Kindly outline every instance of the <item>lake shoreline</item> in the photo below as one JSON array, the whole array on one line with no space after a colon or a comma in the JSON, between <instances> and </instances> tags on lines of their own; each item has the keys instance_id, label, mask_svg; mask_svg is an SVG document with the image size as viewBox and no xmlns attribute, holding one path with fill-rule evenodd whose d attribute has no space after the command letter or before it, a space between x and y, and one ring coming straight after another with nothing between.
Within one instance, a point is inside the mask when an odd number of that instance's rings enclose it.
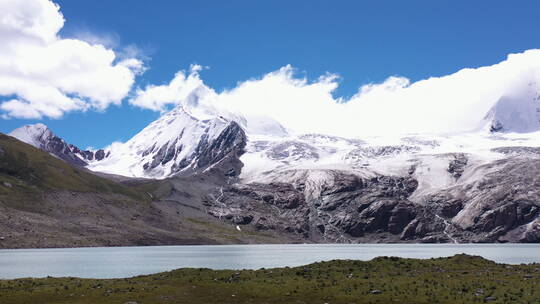
<instances>
[{"instance_id":1,"label":"lake shoreline","mask_svg":"<svg viewBox=\"0 0 540 304\"><path fill-rule=\"evenodd\" d=\"M430 243L408 242L376 242L356 243L306 242L277 242L273 243L221 243L217 244L209 243L201 243L157 244L137 245L133 244L105 245L99 245L77 246L79 245L58 247L57 246L47 247L0 247L0 251L11 250L34 250L47 249L51 250L58 249L81 249L104 248L130 248L153 247L177 247L181 246L186 247L201 246L199 247L210 246L270 246L293 245L338 245L343 246L368 245L402 245L406 246L419 245L427 246L432 245L442 246L446 245L450 246L461 245L476 245L480 246L485 245L500 245L504 246L509 245L540 245L540 243L501 242L493 242L489 243L483 242L480 243L476 242L454 243L447 242L445 243Z\"/></svg>"},{"instance_id":2,"label":"lake shoreline","mask_svg":"<svg viewBox=\"0 0 540 304\"><path fill-rule=\"evenodd\" d=\"M403 303L462 303L489 302L499 303L512 302L526 302L540 297L540 291L535 287L540 275L540 264L520 265L499 264L481 257L462 254L444 258L422 259L411 259L391 257L379 257L369 261L337 260L308 264L303 266L253 270L218 270L187 268L149 275L120 279L104 279L58 278L0 280L0 302L7 304L30 303L54 303L67 302L75 304L94 303L261 303L384 303L399 300Z\"/></svg>"},{"instance_id":3,"label":"lake shoreline","mask_svg":"<svg viewBox=\"0 0 540 304\"><path fill-rule=\"evenodd\" d=\"M49 249L9 249L0 250L0 279L14 279L24 277L44 278L48 276L59 277L74 277L104 279L133 277L139 275L148 275L181 268L207 268L216 270L231 269L251 269L289 267L295 267L316 262L335 260L355 260L368 261L379 256L391 256L422 259L446 257L461 253L478 256L504 264L540 263L540 257L535 253L540 251L540 244L366 244L294 244L290 245L268 244L257 245L171 246L112 247L61 248Z\"/></svg>"}]
</instances>

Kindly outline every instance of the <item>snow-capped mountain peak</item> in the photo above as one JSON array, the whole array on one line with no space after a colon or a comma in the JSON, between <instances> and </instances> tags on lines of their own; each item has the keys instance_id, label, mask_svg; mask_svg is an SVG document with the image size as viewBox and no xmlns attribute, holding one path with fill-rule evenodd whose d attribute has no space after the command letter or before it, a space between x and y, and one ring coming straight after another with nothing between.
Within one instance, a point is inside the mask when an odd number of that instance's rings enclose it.
<instances>
[{"instance_id":1,"label":"snow-capped mountain peak","mask_svg":"<svg viewBox=\"0 0 540 304\"><path fill-rule=\"evenodd\" d=\"M189 173L202 170L218 162L230 153L241 153L246 141L245 133L238 123L223 116L214 114L207 110L199 111L198 107L181 104L163 115L125 143L113 145L108 149L112 155L103 161L90 164L89 168L92 170L137 177L163 178L174 175Z\"/></svg>"},{"instance_id":2,"label":"snow-capped mountain peak","mask_svg":"<svg viewBox=\"0 0 540 304\"><path fill-rule=\"evenodd\" d=\"M37 148L41 149L73 165L80 166L85 166L92 162L99 161L108 156L104 150L82 150L57 136L45 125L41 123L30 125L26 125L12 131L9 135L14 137Z\"/></svg>"},{"instance_id":3,"label":"snow-capped mountain peak","mask_svg":"<svg viewBox=\"0 0 540 304\"><path fill-rule=\"evenodd\" d=\"M12 131L9 135L17 138L18 139L35 147L40 148L46 140L47 138L51 137L52 133L47 126L41 123L36 124L23 126Z\"/></svg>"},{"instance_id":4,"label":"snow-capped mountain peak","mask_svg":"<svg viewBox=\"0 0 540 304\"><path fill-rule=\"evenodd\" d=\"M519 90L519 92L501 97L494 105L486 116L487 128L492 132L506 132L527 133L540 131L540 92L535 83L529 83L525 89Z\"/></svg>"}]
</instances>

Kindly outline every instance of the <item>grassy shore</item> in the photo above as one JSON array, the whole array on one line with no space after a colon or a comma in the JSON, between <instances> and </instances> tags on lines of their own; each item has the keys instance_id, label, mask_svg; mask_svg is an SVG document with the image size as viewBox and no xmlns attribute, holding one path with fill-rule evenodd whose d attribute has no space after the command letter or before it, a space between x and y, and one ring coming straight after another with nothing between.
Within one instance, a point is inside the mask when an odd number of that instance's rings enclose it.
<instances>
[{"instance_id":1,"label":"grassy shore","mask_svg":"<svg viewBox=\"0 0 540 304\"><path fill-rule=\"evenodd\" d=\"M335 261L316 263L300 267L236 271L226 270L217 271L206 269L181 269L168 272L125 279L111 279L107 280L68 278L23 279L0 281L0 303L6 304L25 303L136 303L140 304L153 303L255 303L259 304L268 303L402 303L537 303L540 299L540 265L509 265L497 264L479 257L457 255L453 257L424 260L393 258L377 258L371 261Z\"/></svg>"}]
</instances>

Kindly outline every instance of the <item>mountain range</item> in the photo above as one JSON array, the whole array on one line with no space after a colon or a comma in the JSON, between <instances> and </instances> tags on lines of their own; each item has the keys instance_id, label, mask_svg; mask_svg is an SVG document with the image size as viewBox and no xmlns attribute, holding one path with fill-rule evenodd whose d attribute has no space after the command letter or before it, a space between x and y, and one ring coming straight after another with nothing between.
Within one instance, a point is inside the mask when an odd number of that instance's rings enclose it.
<instances>
[{"instance_id":1,"label":"mountain range","mask_svg":"<svg viewBox=\"0 0 540 304\"><path fill-rule=\"evenodd\" d=\"M34 240L40 246L104 245L264 242L451 242L539 242L540 235L540 94L532 88L517 97L500 97L488 113L477 113L479 128L469 132L437 134L405 134L362 136L362 129L355 138L323 134L298 134L270 117L244 115L201 105L194 95L157 119L125 143L115 143L100 150L84 150L66 142L43 124L27 125L13 131L0 142L0 158L18 157L12 148L14 138L34 147L25 148L26 154L46 153L69 164L75 170L137 193L129 201L147 201L145 208L114 204L117 215L106 215L106 223L94 225L92 229L82 224L86 221L99 221L98 214L103 217L101 204L92 205L94 200L103 201L103 192L98 189L83 191L58 187L36 187L37 177L22 181L40 193L40 198L20 197L21 203L15 206L8 204L21 181L20 170L36 170L30 162L16 170L0 170L0 205L18 214L22 210L38 217L49 217L57 223L70 214L64 205L62 218L41 209L26 208L38 201L53 204L71 194L76 197L84 193L85 215L78 215L79 222L59 229L62 233L78 231L80 243L73 243L75 236L53 242ZM106 239L98 235L104 225L116 226ZM129 224L132 217L142 220L136 232ZM5 238L1 246L30 246L23 242L6 244ZM17 229L13 233L26 239L28 233ZM44 224L36 220L32 225L36 231ZM183 228L179 233L172 222ZM127 224L120 214L130 218ZM221 229L229 234L218 235ZM13 217L6 222L19 220Z\"/></svg>"}]
</instances>

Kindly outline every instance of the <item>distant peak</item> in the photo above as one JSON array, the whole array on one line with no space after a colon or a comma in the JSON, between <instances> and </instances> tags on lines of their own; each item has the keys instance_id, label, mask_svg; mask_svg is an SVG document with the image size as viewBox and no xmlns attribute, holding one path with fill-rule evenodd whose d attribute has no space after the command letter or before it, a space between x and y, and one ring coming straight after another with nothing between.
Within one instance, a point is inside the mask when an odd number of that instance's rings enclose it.
<instances>
[{"instance_id":1,"label":"distant peak","mask_svg":"<svg viewBox=\"0 0 540 304\"><path fill-rule=\"evenodd\" d=\"M48 126L42 123L35 123L37 124L33 124L25 125L24 128L31 130L37 130L44 131L49 130Z\"/></svg>"},{"instance_id":2,"label":"distant peak","mask_svg":"<svg viewBox=\"0 0 540 304\"><path fill-rule=\"evenodd\" d=\"M36 123L38 124L33 124L25 125L10 132L9 135L14 137L24 142L32 145L39 148L42 144L45 139L54 136L54 135L46 125L41 123Z\"/></svg>"},{"instance_id":3,"label":"distant peak","mask_svg":"<svg viewBox=\"0 0 540 304\"><path fill-rule=\"evenodd\" d=\"M14 134L25 133L32 135L36 135L38 136L43 134L48 131L50 132L50 129L45 124L39 123L35 123L37 124L30 124L22 126L12 131L10 134Z\"/></svg>"},{"instance_id":4,"label":"distant peak","mask_svg":"<svg viewBox=\"0 0 540 304\"><path fill-rule=\"evenodd\" d=\"M25 125L14 130L10 133L25 132L31 134L42 134L48 131L51 132L47 125L41 123L37 123L35 124L31 124Z\"/></svg>"},{"instance_id":5,"label":"distant peak","mask_svg":"<svg viewBox=\"0 0 540 304\"><path fill-rule=\"evenodd\" d=\"M45 124L41 123L37 123L35 124L31 124L26 126L31 127L43 129L48 129L48 128Z\"/></svg>"},{"instance_id":6,"label":"distant peak","mask_svg":"<svg viewBox=\"0 0 540 304\"><path fill-rule=\"evenodd\" d=\"M498 100L486 116L485 120L488 122L488 127L491 132L507 132L526 133L540 131L540 97L538 93L534 92L535 93L524 94L520 96L504 96Z\"/></svg>"}]
</instances>

